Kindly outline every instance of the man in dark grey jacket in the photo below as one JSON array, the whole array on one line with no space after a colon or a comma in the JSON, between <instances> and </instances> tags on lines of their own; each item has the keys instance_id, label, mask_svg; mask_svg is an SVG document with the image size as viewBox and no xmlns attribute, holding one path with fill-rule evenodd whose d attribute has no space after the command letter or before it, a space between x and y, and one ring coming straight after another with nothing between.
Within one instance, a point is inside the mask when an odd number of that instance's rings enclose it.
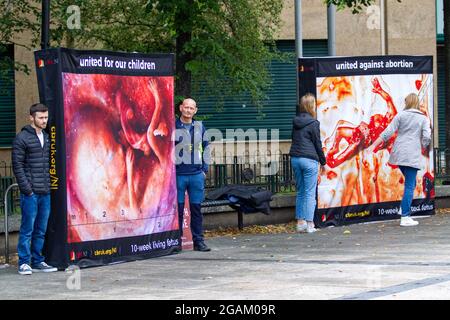
<instances>
[{"instance_id":1,"label":"man in dark grey jacket","mask_svg":"<svg viewBox=\"0 0 450 320\"><path fill-rule=\"evenodd\" d=\"M50 185L49 162L49 138L47 133L42 130L46 128L48 119L48 108L42 104L35 104L30 107L30 117L31 125L24 126L19 134L18 133L13 143L12 158L13 170L20 189L20 200L22 215L18 244L19 268L18 272L22 275L29 275L33 272L50 272L57 271L57 269L45 263L42 253L49 215L50 215Z\"/></svg>"}]
</instances>

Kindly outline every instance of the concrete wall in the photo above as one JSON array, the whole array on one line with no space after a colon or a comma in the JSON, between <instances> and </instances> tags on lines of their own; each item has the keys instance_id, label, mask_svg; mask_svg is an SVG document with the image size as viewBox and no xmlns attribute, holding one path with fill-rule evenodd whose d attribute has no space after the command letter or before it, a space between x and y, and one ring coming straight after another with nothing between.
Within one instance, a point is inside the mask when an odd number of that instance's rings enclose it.
<instances>
[{"instance_id":1,"label":"concrete wall","mask_svg":"<svg viewBox=\"0 0 450 320\"><path fill-rule=\"evenodd\" d=\"M388 54L433 54L436 50L436 41L435 0L411 0L399 2L391 0L386 1L388 40ZM349 8L336 12L336 37L337 55L372 55L381 54L381 39L380 26L375 26L378 22L378 14L375 10L379 9L379 0L374 1L375 8L365 8L358 14L353 14ZM304 39L327 39L327 8L322 0L302 0L302 33ZM285 0L282 15L283 24L278 36L279 39L295 39L295 15L294 0Z\"/></svg>"},{"instance_id":2,"label":"concrete wall","mask_svg":"<svg viewBox=\"0 0 450 320\"><path fill-rule=\"evenodd\" d=\"M281 140L271 145L270 143L259 145L257 141L250 141L245 143L237 142L233 143L234 149L231 153L230 150L231 150L227 145L227 143L219 142L215 142L211 143L211 151L212 159L217 163L222 160L224 156L243 156L247 154L251 157L258 154L262 154L267 151L272 152L269 154L285 154L289 153L291 142L290 140Z\"/></svg>"},{"instance_id":3,"label":"concrete wall","mask_svg":"<svg viewBox=\"0 0 450 320\"><path fill-rule=\"evenodd\" d=\"M324 5L322 0L302 0L302 34L304 39L327 39L327 7ZM295 13L294 0L285 0L282 15L283 24L278 37L280 39L295 39Z\"/></svg>"}]
</instances>

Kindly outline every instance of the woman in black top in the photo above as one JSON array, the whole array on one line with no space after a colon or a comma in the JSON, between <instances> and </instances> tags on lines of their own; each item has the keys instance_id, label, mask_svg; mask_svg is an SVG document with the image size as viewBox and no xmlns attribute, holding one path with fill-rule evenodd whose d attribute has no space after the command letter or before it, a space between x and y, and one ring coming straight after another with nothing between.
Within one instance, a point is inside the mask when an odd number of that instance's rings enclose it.
<instances>
[{"instance_id":1,"label":"woman in black top","mask_svg":"<svg viewBox=\"0 0 450 320\"><path fill-rule=\"evenodd\" d=\"M296 204L297 231L311 233L316 231L313 220L316 204L316 191L319 169L319 164L326 165L326 159L322 149L322 144L320 138L320 123L316 119L316 101L314 95L308 93L300 99L300 103L297 107L299 112L293 121L292 144L290 149L291 163L295 175L297 195Z\"/></svg>"}]
</instances>

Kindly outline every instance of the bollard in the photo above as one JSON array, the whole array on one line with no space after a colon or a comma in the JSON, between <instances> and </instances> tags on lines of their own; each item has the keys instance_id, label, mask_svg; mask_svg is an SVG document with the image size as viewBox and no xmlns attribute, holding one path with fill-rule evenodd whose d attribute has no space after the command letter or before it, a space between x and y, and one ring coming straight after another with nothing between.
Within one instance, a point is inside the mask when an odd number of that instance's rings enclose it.
<instances>
[{"instance_id":1,"label":"bollard","mask_svg":"<svg viewBox=\"0 0 450 320\"><path fill-rule=\"evenodd\" d=\"M6 189L5 194L4 200L5 216L4 224L5 236L5 267L8 266L9 262L9 235L8 216L8 192L14 187L18 187L18 183L13 183L15 184L12 184Z\"/></svg>"}]
</instances>

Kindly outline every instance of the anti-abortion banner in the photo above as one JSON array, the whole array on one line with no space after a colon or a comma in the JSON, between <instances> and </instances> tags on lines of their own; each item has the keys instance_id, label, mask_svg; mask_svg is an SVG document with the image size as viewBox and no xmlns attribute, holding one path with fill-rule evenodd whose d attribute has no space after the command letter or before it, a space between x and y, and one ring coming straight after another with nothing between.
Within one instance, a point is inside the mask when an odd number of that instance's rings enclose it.
<instances>
[{"instance_id":1,"label":"anti-abortion banner","mask_svg":"<svg viewBox=\"0 0 450 320\"><path fill-rule=\"evenodd\" d=\"M366 150L388 126L396 115L403 110L405 97L412 92L418 94L420 101L420 109L433 124L433 65L431 56L367 56L365 57L347 57L307 59L299 59L299 88L300 96L310 91L317 96L317 118L320 122L321 138L327 162L319 177L317 210L315 217L317 223L322 226L331 225L339 225L374 220L393 219L400 216L400 204L404 190L404 178L398 167L389 163L389 156L396 138L396 134L386 143L369 154ZM434 214L434 173L432 148L422 151L423 168L418 171L415 191L411 211L413 216Z\"/></svg>"},{"instance_id":2,"label":"anti-abortion banner","mask_svg":"<svg viewBox=\"0 0 450 320\"><path fill-rule=\"evenodd\" d=\"M40 98L49 108L49 131L51 142L51 169L52 209L46 237L45 255L49 263L61 269L73 264L83 267L160 256L178 251L181 247L177 212L175 167L173 157L174 148L171 136L174 129L174 59L172 54L153 55L99 51L82 51L57 48L35 52L35 58Z\"/></svg>"}]
</instances>

